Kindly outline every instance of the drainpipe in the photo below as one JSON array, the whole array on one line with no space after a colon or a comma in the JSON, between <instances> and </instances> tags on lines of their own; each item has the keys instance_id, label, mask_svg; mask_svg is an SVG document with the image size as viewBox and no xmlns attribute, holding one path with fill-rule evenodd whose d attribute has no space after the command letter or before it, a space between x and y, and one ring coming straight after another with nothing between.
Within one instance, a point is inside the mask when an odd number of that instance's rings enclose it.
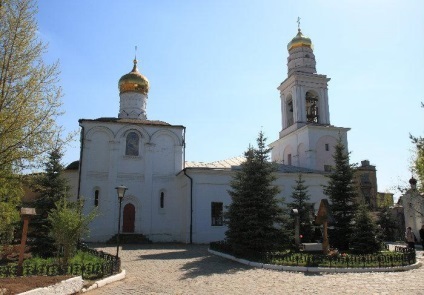
<instances>
[{"instance_id":1,"label":"drainpipe","mask_svg":"<svg viewBox=\"0 0 424 295\"><path fill-rule=\"evenodd\" d=\"M186 168L184 168L183 171L185 176L189 178L190 180L190 244L192 244L193 226L192 224L193 220L193 180L186 172Z\"/></svg>"},{"instance_id":2,"label":"drainpipe","mask_svg":"<svg viewBox=\"0 0 424 295\"><path fill-rule=\"evenodd\" d=\"M81 126L81 130L80 141L81 141L80 148L80 155L79 164L78 181L77 198L78 201L80 198L81 179L82 162L84 143L84 127L80 125Z\"/></svg>"},{"instance_id":3,"label":"drainpipe","mask_svg":"<svg viewBox=\"0 0 424 295\"><path fill-rule=\"evenodd\" d=\"M182 142L183 150L183 169L185 169L185 157L186 159L185 151L186 143L185 139L186 133L186 127L183 127L183 144Z\"/></svg>"}]
</instances>

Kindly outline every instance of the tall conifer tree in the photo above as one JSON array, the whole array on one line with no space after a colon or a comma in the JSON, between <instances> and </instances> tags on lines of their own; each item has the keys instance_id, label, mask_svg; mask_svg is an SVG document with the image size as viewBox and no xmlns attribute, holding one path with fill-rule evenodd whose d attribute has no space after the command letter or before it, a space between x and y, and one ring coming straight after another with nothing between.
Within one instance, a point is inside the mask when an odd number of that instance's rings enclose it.
<instances>
[{"instance_id":1,"label":"tall conifer tree","mask_svg":"<svg viewBox=\"0 0 424 295\"><path fill-rule=\"evenodd\" d=\"M353 221L356 211L356 205L357 193L353 182L355 165L351 165L349 162L349 155L346 151L345 147L342 142L341 137L338 138L333 157L335 164L329 177L328 185L324 186L324 193L331 199L331 208L335 222L334 230L329 233L330 245L341 250L345 250L349 249L349 243L353 230Z\"/></svg>"},{"instance_id":2,"label":"tall conifer tree","mask_svg":"<svg viewBox=\"0 0 424 295\"><path fill-rule=\"evenodd\" d=\"M290 197L294 200L286 205L292 209L298 209L299 215L300 229L300 233L302 237L301 240L303 242L311 242L313 238L313 231L311 221L312 223L311 216L311 207L309 202L310 198L308 192L308 188L305 184L305 180L302 178L302 174L299 173L296 183L293 187L293 191Z\"/></svg>"},{"instance_id":3,"label":"tall conifer tree","mask_svg":"<svg viewBox=\"0 0 424 295\"><path fill-rule=\"evenodd\" d=\"M56 203L63 198L67 198L70 190L67 180L63 176L64 166L61 164L62 154L59 149L55 149L49 154L49 158L45 165L45 172L39 175L35 181L34 190L38 195L35 203L38 216L31 223L32 227L35 228L34 235L35 240L32 250L41 256L50 256L55 249L54 242L52 238L48 235L51 229L51 225L47 217L52 210L56 208Z\"/></svg>"},{"instance_id":4,"label":"tall conifer tree","mask_svg":"<svg viewBox=\"0 0 424 295\"><path fill-rule=\"evenodd\" d=\"M277 197L280 189L271 183L277 178L273 174L276 170L276 166L268 160L268 155L271 150L266 147L264 134L260 131L257 141L258 148L249 147L245 154L246 160L241 166L241 170L237 171L231 183L231 189L228 194L233 198L226 215L227 219L228 230L226 236L228 242L236 254L255 253L261 253L273 250L280 246L284 237L281 229L278 225L281 221L283 211L279 204Z\"/></svg>"},{"instance_id":5,"label":"tall conifer tree","mask_svg":"<svg viewBox=\"0 0 424 295\"><path fill-rule=\"evenodd\" d=\"M380 229L379 235L381 240L386 241L395 241L401 239L403 236L403 232L401 233L399 232L397 222L393 215L392 214L390 209L386 207L381 209L378 213L378 219L377 224L379 225Z\"/></svg>"},{"instance_id":6,"label":"tall conifer tree","mask_svg":"<svg viewBox=\"0 0 424 295\"><path fill-rule=\"evenodd\" d=\"M353 232L351 237L350 246L351 250L355 253L362 254L368 254L378 252L381 248L380 242L377 238L377 230L375 222L372 219L366 206L363 204L360 205L354 220Z\"/></svg>"}]
</instances>

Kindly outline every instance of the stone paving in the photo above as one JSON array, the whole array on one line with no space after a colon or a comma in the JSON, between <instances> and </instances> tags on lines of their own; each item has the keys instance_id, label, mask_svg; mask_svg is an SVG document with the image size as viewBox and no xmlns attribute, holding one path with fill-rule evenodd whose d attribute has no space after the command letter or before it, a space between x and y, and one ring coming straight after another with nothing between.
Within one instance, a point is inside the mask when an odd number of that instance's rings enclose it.
<instances>
[{"instance_id":1,"label":"stone paving","mask_svg":"<svg viewBox=\"0 0 424 295\"><path fill-rule=\"evenodd\" d=\"M207 253L207 245L157 244L148 245L124 245L120 253L122 261L122 268L127 271L126 279L105 286L87 293L88 295L103 294L222 294L409 294L424 294L424 267L404 272L374 273L315 274L293 272L286 272L262 269L247 266ZM115 254L116 247L97 247L101 250ZM417 251L417 255L423 263L423 251Z\"/></svg>"}]
</instances>

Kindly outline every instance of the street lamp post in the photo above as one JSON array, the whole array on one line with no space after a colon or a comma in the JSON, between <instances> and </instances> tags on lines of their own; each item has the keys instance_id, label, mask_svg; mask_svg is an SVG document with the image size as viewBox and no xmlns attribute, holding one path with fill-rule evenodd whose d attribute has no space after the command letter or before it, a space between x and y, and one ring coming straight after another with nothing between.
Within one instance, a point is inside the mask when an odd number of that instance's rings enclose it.
<instances>
[{"instance_id":1,"label":"street lamp post","mask_svg":"<svg viewBox=\"0 0 424 295\"><path fill-rule=\"evenodd\" d=\"M118 227L117 244L116 257L117 258L118 258L120 242L120 228L121 214L121 210L122 200L124 197L127 187L126 187L122 185L120 186L118 186L115 188L117 191L119 203L119 208Z\"/></svg>"}]
</instances>

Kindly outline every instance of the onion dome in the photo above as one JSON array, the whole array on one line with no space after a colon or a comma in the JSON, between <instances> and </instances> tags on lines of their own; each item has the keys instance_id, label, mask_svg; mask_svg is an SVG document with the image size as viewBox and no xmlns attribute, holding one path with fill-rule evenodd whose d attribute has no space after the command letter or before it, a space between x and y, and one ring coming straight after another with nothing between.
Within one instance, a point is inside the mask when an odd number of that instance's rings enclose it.
<instances>
[{"instance_id":1,"label":"onion dome","mask_svg":"<svg viewBox=\"0 0 424 295\"><path fill-rule=\"evenodd\" d=\"M301 47L308 47L312 49L313 49L313 47L311 39L308 37L304 36L299 27L297 35L288 43L287 47L288 51L289 51L294 48Z\"/></svg>"},{"instance_id":2,"label":"onion dome","mask_svg":"<svg viewBox=\"0 0 424 295\"><path fill-rule=\"evenodd\" d=\"M137 66L137 61L138 60L134 59L134 64L133 68L131 72L122 76L119 81L119 87L120 93L129 92L136 92L141 93L145 95L147 95L147 94L149 90L149 82L147 78L138 71Z\"/></svg>"}]
</instances>

